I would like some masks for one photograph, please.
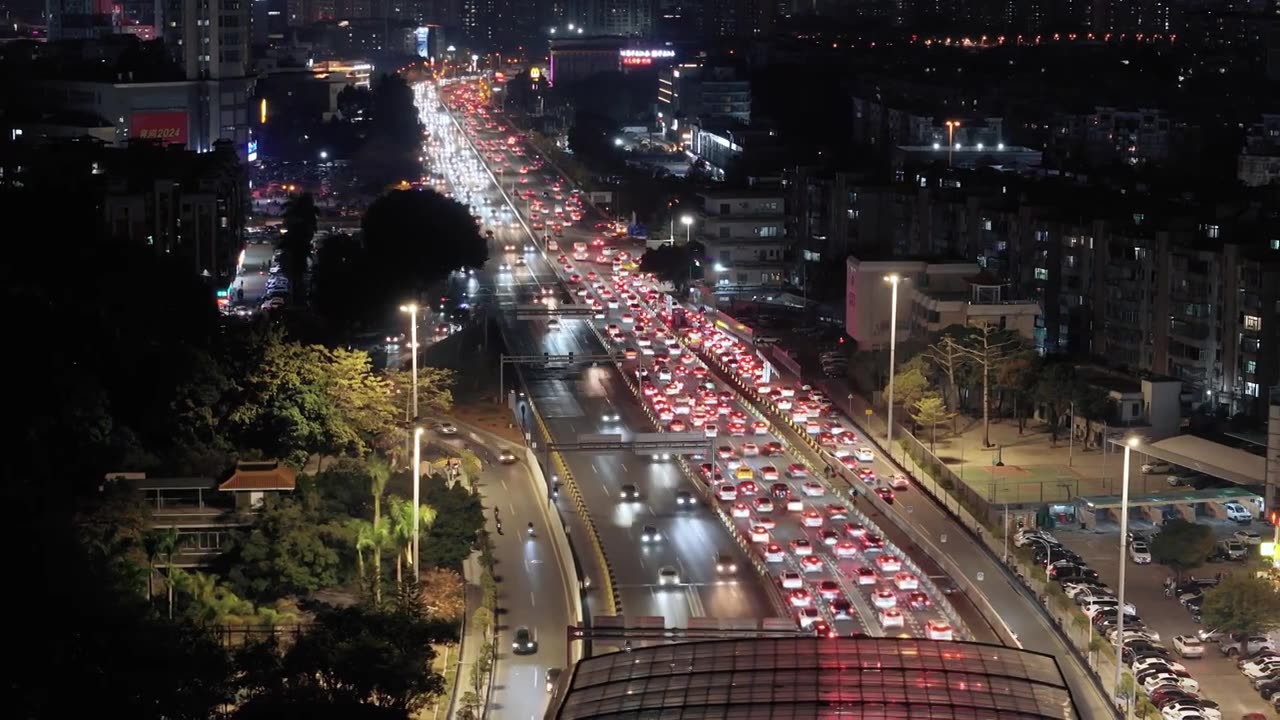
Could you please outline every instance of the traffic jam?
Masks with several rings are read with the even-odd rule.
[[[637,269],[639,250],[606,222],[583,228],[592,212],[585,208],[579,191],[547,170],[537,152],[476,103],[471,85],[445,87],[442,96],[458,115],[470,139],[541,246],[537,249],[561,278],[576,302],[592,308],[591,320],[551,320],[547,326],[554,331],[561,322],[591,322],[608,349],[621,355],[620,367],[657,429],[671,433],[696,434],[707,440],[707,451],[688,458],[689,471],[707,502],[715,504],[729,526],[769,574],[785,607],[799,626],[822,636],[907,636],[943,640],[961,637],[902,555],[837,495],[821,472],[816,472],[778,439],[767,421],[724,382],[720,374],[731,372],[799,424],[827,452],[887,502],[910,485],[904,476],[880,478],[872,451],[834,417],[829,397],[800,382],[778,382],[753,350],[694,310],[677,305]],[[719,572],[733,574],[746,571],[725,563]]]

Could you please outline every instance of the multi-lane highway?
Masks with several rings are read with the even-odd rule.
[[[566,665],[566,627],[576,621],[570,592],[577,592],[572,558],[563,556],[552,539],[559,531],[526,463],[498,463],[498,451],[507,446],[502,439],[464,428],[455,434],[441,435],[441,441],[473,450],[487,464],[479,487],[487,513],[486,525],[494,541],[498,584],[498,661],[488,708],[504,717],[540,718],[548,700],[548,672]],[[415,87],[416,100],[429,133],[426,154],[428,171],[446,180],[440,189],[465,200],[469,195],[482,210],[490,206],[480,201],[489,185],[481,167],[460,136],[450,140],[451,124],[441,124],[432,86],[423,83]],[[499,306],[513,302],[506,278],[488,266],[478,272],[454,279],[471,298],[484,298]],[[511,643],[518,628],[529,628],[537,645],[535,652],[516,652]],[[490,241],[490,257],[498,257],[515,233],[508,228]],[[525,528],[533,522],[535,534],[530,538]],[[522,448],[514,447],[517,457],[522,457]]]
[[[569,455],[568,461],[593,512],[618,577],[619,593],[625,614],[663,615],[671,628],[685,626],[689,617],[767,617],[779,613],[767,590],[760,590],[752,563],[709,505],[722,504],[742,539],[763,538],[758,526],[769,525],[766,541],[749,544],[755,559],[766,560],[791,612],[805,624],[822,619],[837,633],[944,635],[952,630],[912,574],[896,567],[901,558],[892,550],[864,549],[860,526],[847,518],[837,497],[806,497],[803,482],[788,484],[786,477],[764,482],[769,462],[798,465],[798,458],[724,457],[699,459],[720,464],[720,471],[746,473],[762,479],[758,490],[767,497],[722,501],[713,489],[695,486],[674,463],[620,452]],[[598,318],[552,320],[521,320],[508,326],[509,349],[518,353],[601,353],[600,333],[631,315],[617,297],[634,289],[614,273],[614,258],[637,249],[565,220],[565,226],[545,246],[550,252],[530,260],[521,241],[503,261],[517,271],[520,258],[526,267],[538,267],[553,257],[579,303],[599,305]],[[588,434],[653,430],[655,408],[637,408],[629,386],[611,363],[577,373],[526,369],[528,388],[555,438],[564,442]],[[463,117],[473,142],[496,176],[516,178],[503,189],[531,230],[576,208],[571,193],[555,175],[537,171],[523,143],[497,121],[474,110]],[[653,365],[651,356],[638,352],[623,365],[626,372]],[[725,412],[746,417],[748,409],[726,399]],[[737,454],[751,447],[728,438],[721,445]],[[762,445],[774,440],[766,426],[757,438]],[[589,209],[579,220],[583,225],[592,221]],[[467,105],[465,97],[457,97],[453,104]],[[622,422],[605,421],[616,413]]]
[[[744,554],[699,489],[671,461],[654,461],[625,452],[569,453],[565,456],[592,511],[605,548],[616,569],[620,602],[626,615],[663,615],[670,628],[693,616],[764,617],[777,614],[772,594],[762,588],[749,561],[767,553],[768,542],[749,545],[751,556]],[[801,479],[786,480],[785,467],[817,459],[811,451],[787,445],[779,458],[747,454],[746,442],[762,447],[775,440],[772,427],[764,436],[719,437],[714,444],[727,446],[733,456],[697,459],[693,465],[711,461],[724,477],[745,465],[759,484],[756,497],[742,498],[748,508],[733,511],[738,499],[722,501],[721,510],[742,516],[732,521],[748,537],[768,514],[776,523],[766,531],[783,552],[781,561],[768,563],[775,579],[796,571],[811,601],[836,631],[928,636],[931,621],[939,623],[935,596],[928,606],[912,607],[913,591],[896,588],[896,573],[876,563],[883,553],[859,546],[838,557],[822,531],[847,532],[844,519],[831,516],[829,497],[804,497]],[[502,258],[511,268],[507,297],[526,302],[547,292],[536,284],[597,270],[603,287],[587,287],[579,302],[601,301],[600,289],[616,289],[613,262],[596,263],[599,249],[591,244],[604,228],[595,229],[591,208],[583,208],[582,219],[554,234],[546,223],[558,205],[568,206],[572,193],[501,120],[481,115],[462,90],[452,102],[461,110],[453,120],[467,126],[470,143],[483,154],[487,174],[501,185],[499,196],[517,211],[495,234],[516,251]],[[656,406],[636,404],[631,385],[610,362],[581,372],[526,369],[528,389],[557,442],[572,442],[583,434],[642,432],[664,424]],[[600,354],[607,324],[620,325],[626,303],[615,310],[603,302],[599,319],[524,319],[507,323],[509,353]],[[1010,628],[1030,647],[1059,655],[1082,708],[1107,715],[1106,701],[1084,671],[1051,636],[1042,616],[989,568],[987,592]],[[901,492],[888,512],[902,513],[936,544],[950,534],[957,544],[964,531],[915,489]],[[786,498],[775,496],[772,512],[761,511],[756,498],[772,495],[774,481],[762,481],[767,465],[778,469],[789,494],[801,498],[799,513],[778,512]],[[955,628],[978,639],[996,640],[994,628],[970,605],[960,613],[973,626]],[[807,574],[792,541],[807,539],[823,566]],[[885,589],[894,594],[893,604],[904,611],[902,628],[882,622]],[[769,410],[759,397],[742,404],[735,396],[725,406],[754,420],[752,405]],[[739,569],[737,578],[727,578],[716,569],[718,552],[727,552]],[[891,478],[894,469],[877,458],[859,465],[872,468],[880,479]],[[928,575],[939,571],[919,547],[910,549]],[[653,359],[639,353],[636,361],[622,364],[626,373],[641,365],[654,372]],[[677,498],[687,492],[701,502],[693,511],[678,508]],[[805,527],[804,512],[825,513],[821,527]],[[574,243],[587,243],[588,257],[558,258],[557,253],[573,254]],[[859,501],[877,522],[885,522],[883,502],[873,507]],[[640,249],[609,239],[606,246],[638,253]],[[781,436],[798,447],[802,445],[791,430],[782,427]],[[552,234],[558,248],[546,253],[543,233]],[[823,599],[823,595],[848,599],[849,610]],[[646,525],[658,531],[662,539],[645,543]],[[681,370],[686,385],[693,380],[682,363],[667,362]],[[971,559],[976,567],[991,567],[986,555]],[[632,332],[616,350],[639,344]],[[859,584],[869,570],[875,573],[874,582]],[[618,413],[621,422],[605,422],[604,416]],[[638,498],[621,497],[633,485]],[[711,375],[727,375],[724,368],[713,368]],[[543,206],[535,220],[535,199]],[[969,546],[964,558],[978,552]],[[889,537],[901,537],[894,527]]]

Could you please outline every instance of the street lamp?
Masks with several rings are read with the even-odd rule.
[[[896,357],[896,323],[898,300],[898,289],[902,279],[900,275],[895,272],[884,277],[891,286],[891,320],[890,339],[889,380],[886,448],[892,458],[893,452],[892,447],[894,396],[894,381]]]
[[[686,228],[686,244],[691,243],[691,229],[695,219],[690,215],[683,215],[681,218],[681,222]]]
[[[415,585],[420,579],[419,549],[420,529],[420,479],[421,439],[425,429],[417,425],[414,429],[414,445],[412,474],[413,492],[412,527],[413,527],[412,548],[414,579]]]
[[[320,160],[324,161],[328,159],[328,155],[327,151],[323,150],[319,152],[319,156]]]
[[[1130,436],[1124,442],[1121,507],[1119,551],[1120,568],[1119,573],[1119,587],[1116,637],[1117,641],[1115,682],[1114,691],[1115,695],[1119,696],[1123,666],[1125,599],[1126,557],[1127,528],[1129,508],[1130,458],[1132,449],[1138,446],[1139,438]]]
[[[948,120],[943,124],[947,127],[948,133],[948,165],[950,168],[951,160],[952,149],[956,147],[954,143],[954,130],[960,126],[960,121],[956,120]]]
[[[410,340],[412,356],[412,420],[416,422],[419,414],[418,395],[418,372],[417,363],[418,359],[417,336],[417,316],[418,306],[415,302],[399,306],[401,311],[409,313],[410,317]]]

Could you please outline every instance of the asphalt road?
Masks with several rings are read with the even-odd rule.
[[[767,594],[749,574],[750,562],[716,517],[704,507],[676,513],[674,496],[678,489],[695,490],[674,464],[652,461],[628,452],[593,453],[565,452],[565,460],[579,483],[613,567],[623,611],[626,616],[662,616],[668,627],[686,627],[690,617],[761,618],[777,615]],[[515,319],[509,311],[514,304],[527,304],[546,287],[558,286],[558,279],[542,254],[522,252],[530,238],[523,229],[489,224],[495,234],[491,264],[507,264],[512,270],[498,275],[495,286],[500,305],[509,309],[503,318],[510,354],[586,354],[603,352],[586,320],[563,318],[561,330],[548,332],[546,319]],[[575,442],[579,434],[618,430],[598,422],[608,406],[622,413],[624,426],[642,429],[646,421],[614,367],[603,365],[568,374],[524,369],[528,391],[557,442]],[[729,553],[743,570],[738,577],[724,577],[716,572],[715,552]],[[662,542],[643,548],[639,538],[645,524],[661,525],[667,538]],[[662,566],[676,567],[682,581],[676,586],[658,587],[657,572]],[[619,503],[621,486],[629,483],[639,487],[643,500],[639,503]],[[568,247],[575,241],[589,241],[590,233],[570,227],[561,241]],[[494,205],[502,197],[492,185],[484,191]],[[540,175],[527,186],[542,187],[545,181]],[[513,254],[504,250],[509,244],[517,249]],[[523,268],[516,264],[517,257],[526,260]]]
[[[729,552],[743,569],[749,562],[734,541],[708,542],[724,529],[710,512],[676,510],[673,493],[682,487],[700,495],[670,463],[656,462],[624,453],[593,453],[588,459],[569,452],[568,460],[593,509],[614,507],[613,512],[595,518],[617,572],[625,614],[665,615],[669,626],[682,626],[689,616],[763,617],[775,614],[767,595],[755,585],[754,592],[744,593],[738,578],[728,579],[715,573],[715,552]],[[561,371],[524,371],[529,390],[558,441],[584,434],[653,429],[612,367],[597,367],[571,376]],[[562,319],[560,331],[548,331],[545,320],[521,321],[509,333],[510,351],[523,354],[600,352],[601,347],[587,320]],[[855,632],[885,635],[872,603],[875,587],[857,585],[853,578],[857,568],[872,562],[831,559],[820,573],[807,573],[806,584],[817,602],[817,582],[833,578],[860,611],[854,618],[836,621],[828,616],[836,630],[845,635]],[[803,527],[796,516],[783,516],[774,534],[784,545],[802,536],[820,545],[817,529]],[[688,602],[672,603],[672,589],[656,587],[657,569],[665,565],[678,569]],[[523,174],[511,188],[552,194],[545,172]],[[932,610],[907,611],[903,630],[922,637],[926,619],[942,619]],[[576,242],[590,243],[598,234],[573,225],[557,241],[565,252]],[[503,149],[486,154],[491,165],[516,167],[529,161]],[[651,524],[665,536],[661,543],[640,543],[640,529]],[[625,414],[623,429],[598,421],[607,408]],[[641,492],[640,503],[621,502],[621,485],[634,484]],[[789,557],[777,571],[798,569],[796,557]],[[480,142],[501,138],[499,133],[476,132]],[[630,551],[620,557],[609,547],[624,546]],[[527,267],[538,270],[543,263],[531,260]],[[599,483],[584,482],[585,478],[599,478]],[[740,533],[750,530],[739,522]]]
[[[487,513],[487,527],[494,540],[498,586],[498,669],[489,708],[507,718],[525,717],[540,718],[549,697],[545,687],[547,670],[566,667],[566,627],[572,624],[569,593],[575,577],[568,558],[560,558],[549,540],[552,532],[550,520],[534,486],[535,480],[523,462],[506,465],[496,462],[496,451],[504,444],[501,440],[464,431],[444,441],[474,451],[486,463],[479,488]],[[513,652],[511,641],[518,627],[529,627],[538,645],[536,652],[521,655]],[[534,522],[535,534],[531,539],[525,530],[528,522]]]
[[[546,688],[548,669],[567,667],[567,627],[575,622],[568,593],[576,591],[576,579],[571,558],[561,557],[552,543],[551,509],[543,503],[529,468],[522,462],[506,465],[497,462],[497,452],[505,441],[490,435],[464,430],[456,435],[440,437],[442,441],[472,450],[486,463],[479,488],[487,512],[486,525],[494,540],[498,589],[498,659],[488,709],[506,718],[541,718],[550,696]],[[517,628],[528,627],[538,645],[534,653],[516,654],[511,643]],[[459,279],[473,288],[495,284],[495,277],[482,272],[474,279]],[[525,529],[532,521],[535,535],[530,539]],[[426,98],[419,95],[419,107],[426,105]],[[431,162],[439,163],[443,158],[431,157]]]

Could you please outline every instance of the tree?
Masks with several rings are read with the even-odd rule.
[[[363,259],[359,270],[366,280],[347,292],[357,294],[375,317],[389,318],[403,302],[431,294],[452,272],[466,268],[480,268],[488,260],[488,247],[467,207],[456,201],[430,190],[416,191],[394,191],[384,194],[371,204],[362,221]]]
[[[936,440],[936,426],[950,419],[952,415],[947,410],[941,398],[935,395],[929,395],[918,400],[912,405],[915,409],[911,416],[913,420],[919,425],[929,428],[931,433],[930,444],[930,452],[933,453]]]
[[[478,494],[460,484],[451,484],[438,474],[424,479],[421,494],[422,500],[437,510],[437,520],[429,529],[421,548],[423,568],[433,566],[460,569],[462,562],[477,546],[485,520],[483,507]]]
[[[1000,365],[1013,351],[1019,342],[1017,336],[986,322],[977,325],[977,332],[973,333],[968,343],[956,344],[959,350],[980,373],[982,390],[983,436],[983,445],[988,448],[992,446],[989,437],[990,413],[990,381],[992,370]]]
[[[313,242],[317,229],[318,210],[313,197],[309,192],[298,196],[292,196],[284,206],[282,233],[279,246],[284,254],[284,269],[292,290],[291,299],[300,300],[305,294],[305,276],[313,249]]]
[[[945,380],[944,391],[948,407],[958,412],[960,407],[958,378],[963,372],[967,359],[957,339],[958,335],[966,331],[963,327],[957,330],[955,327],[944,329],[937,342],[929,346],[922,355],[937,367]],[[957,430],[953,425],[953,432]]]
[[[231,532],[231,544],[220,560],[219,568],[236,594],[254,601],[273,601],[284,596],[305,594],[338,584],[341,564],[339,551],[348,536],[341,524],[323,515],[315,498],[297,497],[267,498],[249,527]]]
[[[284,717],[306,717],[298,708],[334,706],[355,712],[342,712],[341,717],[387,717],[406,718],[444,691],[444,679],[430,668],[435,655],[432,643],[440,640],[438,628],[408,612],[355,607],[321,610],[310,630],[299,637],[295,644],[282,654],[278,663],[259,657],[261,664],[279,672],[273,677],[258,672],[251,686],[244,689],[247,696],[238,717],[280,717],[280,709],[290,709]],[[271,653],[271,646],[256,651],[259,656]],[[373,708],[381,708],[386,714],[369,713]],[[332,711],[324,711],[322,717],[334,716]],[[267,714],[268,709],[278,712],[275,716]]]
[[[1074,366],[1066,362],[1047,363],[1041,370],[1032,391],[1035,401],[1047,410],[1052,442],[1056,445],[1062,416],[1074,394],[1077,383]]]
[[[1007,392],[1013,397],[1013,412],[1018,421],[1020,435],[1025,427],[1025,401],[1033,391],[1040,365],[1039,357],[1033,351],[1025,350],[1010,357],[997,367],[996,384],[1002,395]]]
[[[691,279],[692,268],[695,261],[701,261],[704,253],[701,244],[696,242],[685,244],[668,244],[647,250],[641,257],[639,265],[641,272],[654,273],[658,279],[671,284],[675,290],[678,297],[683,297],[688,290]]]
[[[1212,528],[1207,525],[1191,523],[1179,518],[1166,521],[1159,532],[1151,541],[1151,553],[1154,561],[1172,568],[1180,579],[1183,572],[1201,566],[1215,550],[1216,539]]]
[[[893,378],[893,396],[895,404],[911,407],[933,390],[930,382],[919,370],[913,368],[904,372],[898,371]],[[889,386],[885,385],[884,396],[887,400],[889,393]]]
[[[452,389],[456,381],[457,371],[448,368],[418,367],[418,396],[419,413],[421,417],[446,414],[453,408]],[[398,404],[409,409],[412,403],[412,385],[413,375],[411,371],[389,369],[381,373]]]
[[[266,454],[301,467],[311,453],[363,455],[373,447],[386,446],[396,427],[396,415],[388,383],[371,373],[369,357],[363,352],[288,342],[276,331],[262,338],[258,363],[246,367],[227,424],[239,446],[260,449]]]
[[[396,582],[398,587],[403,584],[402,565],[413,567],[413,541],[415,534],[413,519],[413,503],[395,495],[391,495],[388,500],[389,510],[390,534],[396,549]],[[419,506],[419,521],[416,533],[420,538],[435,520],[436,514],[433,508],[424,504]],[[415,582],[419,581],[416,577]]]
[[[1216,627],[1226,631],[1250,635],[1267,633],[1280,628],[1280,596],[1271,580],[1242,573],[1234,573],[1224,577],[1217,586],[1207,591],[1201,608],[1203,620],[1207,627]]]
[[[367,120],[371,112],[373,101],[372,92],[367,88],[352,85],[348,85],[339,92],[336,98],[336,105],[339,113],[343,119],[350,122]]]
[[[373,589],[375,605],[381,603],[382,577],[382,549],[390,544],[391,535],[389,523],[383,519],[381,511],[383,495],[390,477],[390,467],[383,458],[375,457],[369,460],[368,466],[373,509],[372,527],[373,539],[372,549],[373,559]]]
[[[420,585],[429,616],[452,622],[460,622],[466,610],[465,587],[462,576],[456,571],[448,568],[431,568],[424,571]]]

